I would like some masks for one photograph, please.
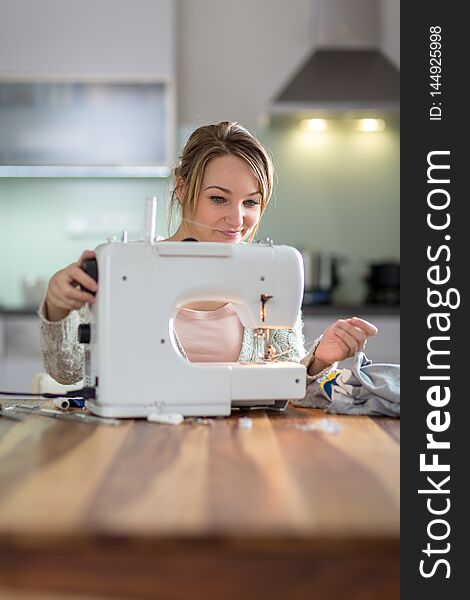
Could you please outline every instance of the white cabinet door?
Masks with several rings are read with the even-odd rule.
[[[175,51],[175,21],[174,0],[98,0],[39,0],[0,0],[0,76],[9,77],[63,78],[92,77],[118,77],[133,76],[166,79],[174,79]]]
[[[6,350],[5,347],[5,325],[6,319],[2,316],[0,316],[0,363],[5,355]]]
[[[36,358],[40,357],[40,325],[39,318],[34,315],[9,315],[5,320],[5,354],[8,359],[16,357],[24,358],[27,357],[32,357]]]
[[[6,382],[6,370],[4,362],[4,361],[1,356],[0,359],[0,390],[3,391],[11,391],[7,389]]]
[[[5,391],[22,392],[29,392],[33,375],[43,371],[40,353],[40,339],[39,320],[36,315],[5,315],[1,320],[0,335],[3,328],[3,356],[0,351],[0,389]]]
[[[31,387],[33,376],[44,371],[40,358],[31,357],[21,358],[17,358],[6,359],[3,366],[3,381],[1,389],[13,392],[22,392],[29,393]]]
[[[6,390],[5,379],[5,365],[4,367],[5,359],[5,318],[0,314],[0,390]]]

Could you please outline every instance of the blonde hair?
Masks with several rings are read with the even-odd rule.
[[[260,215],[262,215],[272,194],[274,170],[272,160],[266,149],[246,128],[235,122],[224,121],[217,124],[206,125],[198,128],[193,132],[187,141],[179,157],[179,161],[173,172],[175,186],[171,194],[168,226],[170,231],[173,212],[177,209],[181,209],[181,217],[183,221],[193,219],[196,210],[206,166],[210,160],[216,157],[228,155],[234,155],[245,161],[252,169],[258,180],[262,197]],[[177,196],[177,191],[184,183],[185,195],[180,201]],[[259,226],[259,221],[251,232],[250,240],[252,242]]]

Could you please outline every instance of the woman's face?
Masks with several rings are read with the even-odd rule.
[[[192,223],[185,223],[185,230],[189,232],[189,236],[201,241],[236,243],[240,242],[251,233],[253,228],[259,221],[261,213],[261,194],[257,177],[246,162],[234,155],[226,155],[210,160],[206,166],[196,210]]]

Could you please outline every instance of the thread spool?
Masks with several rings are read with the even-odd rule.
[[[68,399],[64,398],[54,398],[53,401],[54,406],[58,408],[63,410],[67,410],[70,406],[70,402]]]

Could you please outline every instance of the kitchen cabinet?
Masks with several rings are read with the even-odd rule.
[[[69,0],[42,0],[38,3],[28,0],[0,1],[0,77],[31,78],[38,80],[46,78],[70,80],[89,77],[94,79],[135,77],[151,79],[173,79],[175,67],[175,19],[174,0],[121,0],[117,2],[113,0],[84,0],[79,3]]]
[[[13,3],[0,0],[0,129],[3,133],[0,151],[0,177],[36,176],[167,176],[175,154],[175,25],[174,0],[121,0],[118,4],[114,0],[86,1],[79,4],[70,1],[44,0],[37,3],[21,0]]]
[[[67,82],[30,81],[6,82],[0,80],[0,165],[9,165],[0,171],[5,176],[16,174],[17,167],[46,167],[49,174],[51,165],[59,165],[57,175],[62,175],[65,167],[71,175],[77,174],[77,166],[117,168],[116,175],[124,167],[168,167],[173,161],[173,132],[170,101],[171,87],[166,81],[135,82],[131,81],[97,82],[82,80]]]
[[[12,392],[20,392],[29,393],[33,376],[43,371],[42,363],[40,358],[18,358],[7,358],[4,362],[0,372],[1,389]]]
[[[350,316],[358,316],[373,323],[379,330],[378,335],[368,340],[365,352],[368,358],[377,363],[400,363],[400,322],[399,315],[383,315],[369,314],[366,312],[352,313],[344,312],[333,313],[326,315],[321,313],[320,308],[318,316],[313,314],[304,315],[304,335],[307,349],[315,339],[324,332],[326,328],[340,318],[347,318]],[[348,359],[343,366],[347,366],[351,359]]]
[[[39,320],[36,315],[25,315],[5,314],[0,316],[0,389],[15,392],[28,392],[34,375],[43,371],[40,353],[40,343]]]
[[[5,318],[0,315],[0,361],[4,358],[5,354],[5,349],[6,341],[5,330],[6,322]]]
[[[5,324],[4,331],[5,339],[4,343],[5,347],[5,353],[7,358],[28,358],[40,356],[40,339],[39,318],[35,315],[10,315],[5,318]]]
[[[5,358],[5,321],[0,314],[0,390],[5,389],[6,391],[6,386],[4,385],[5,379],[5,364],[4,366]]]

